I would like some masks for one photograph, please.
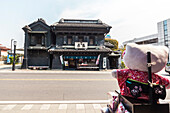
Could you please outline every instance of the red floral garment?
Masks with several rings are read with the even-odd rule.
[[[148,83],[148,73],[146,72],[134,70],[128,69],[118,69],[117,72],[117,78],[120,89],[121,95],[128,96],[128,97],[132,97],[132,96],[128,87],[126,87],[126,82],[127,78],[135,80],[140,82],[147,83]],[[166,78],[160,76],[156,74],[152,73],[152,82],[157,84],[164,85],[165,85],[166,88],[170,88],[169,85],[170,87],[170,81]],[[142,93],[140,98],[139,96],[138,99],[144,99],[148,100],[148,95]]]

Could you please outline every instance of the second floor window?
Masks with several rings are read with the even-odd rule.
[[[30,46],[45,46],[45,38],[44,34],[31,34],[30,42]]]
[[[79,39],[79,42],[83,42],[83,38],[81,36]]]
[[[94,39],[92,38],[90,38],[90,43],[88,44],[93,45],[94,43]]]
[[[68,39],[68,45],[71,45],[72,43],[72,38],[70,36]]]

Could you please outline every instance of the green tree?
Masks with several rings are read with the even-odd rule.
[[[111,49],[114,51],[118,50],[118,41],[115,39],[105,38],[105,42],[108,42],[114,45],[113,49],[112,47]]]
[[[19,58],[19,56],[17,54],[15,57],[15,62],[17,65]],[[13,56],[9,57],[9,58],[11,62],[10,63],[12,64],[14,60],[14,56]]]

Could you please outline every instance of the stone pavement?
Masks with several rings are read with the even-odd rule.
[[[100,109],[102,108],[100,107],[106,107],[106,104],[1,104],[0,107],[0,113],[101,113]]]

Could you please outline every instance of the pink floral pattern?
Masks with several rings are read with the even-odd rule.
[[[128,78],[141,82],[146,83],[148,83],[148,73],[146,72],[134,70],[128,69],[118,69],[117,72],[117,78],[120,89],[121,95],[128,96],[128,97],[132,97],[132,96],[128,87],[126,87],[126,83],[125,82],[127,79]],[[166,78],[160,76],[156,74],[152,73],[152,82],[157,84],[164,85],[165,85],[166,88],[170,83],[170,81]],[[142,93],[140,98],[139,96],[138,99],[144,99],[148,100],[148,95]]]

